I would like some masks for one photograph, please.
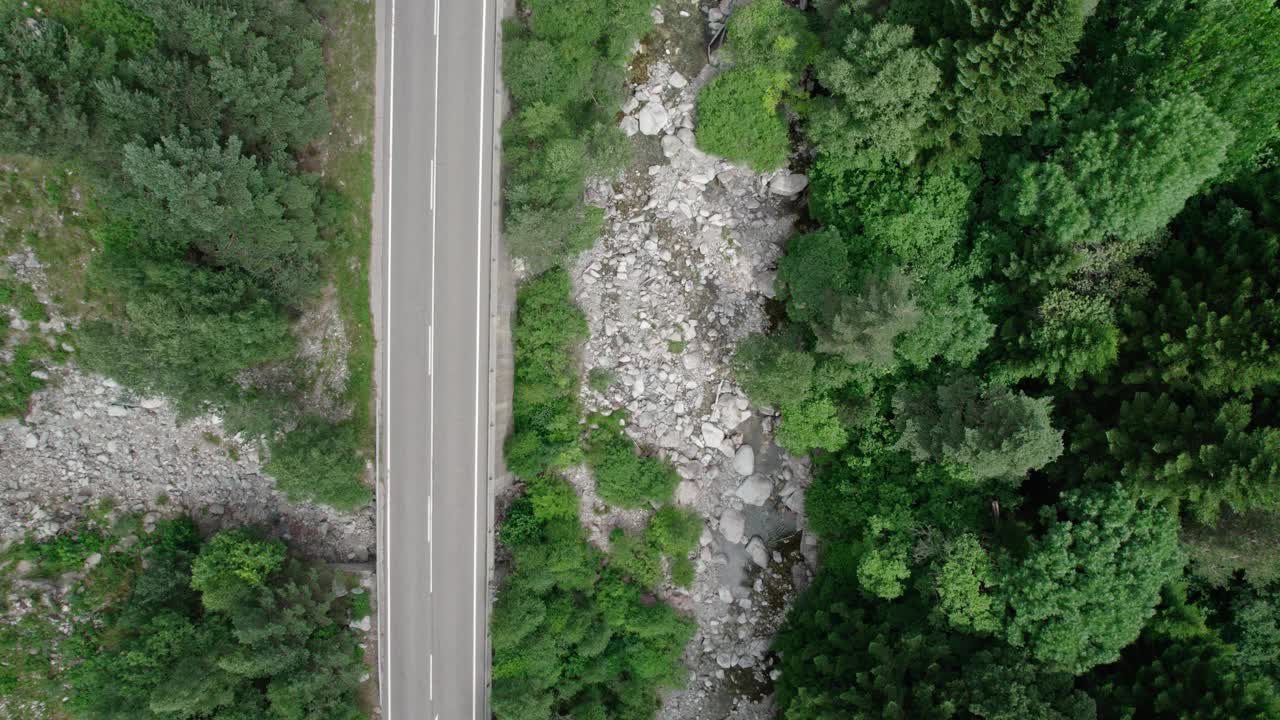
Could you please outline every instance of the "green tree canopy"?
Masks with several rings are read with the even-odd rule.
[[[1006,636],[1011,644],[1027,647],[1031,654],[1042,661],[1076,674],[1118,658],[1122,648],[1134,641],[1157,605],[1161,587],[1180,575],[1186,560],[1177,543],[1176,520],[1167,510],[1138,499],[1133,492],[1118,486],[1064,492],[1058,504],[1041,510],[1042,534],[1032,540],[1025,558],[1010,559],[1001,579],[1001,593],[1007,605]]]
[[[1058,457],[1063,451],[1062,432],[1053,428],[1050,416],[1051,398],[1032,398],[998,385],[984,388],[973,376],[962,376],[931,391],[901,392],[894,399],[895,423],[902,436],[898,447],[908,450],[916,461],[945,462],[963,467],[978,481],[994,479],[1017,483],[1031,470],[1040,469]]]

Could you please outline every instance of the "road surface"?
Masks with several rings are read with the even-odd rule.
[[[488,486],[490,447],[490,302],[495,0],[380,0],[379,131],[377,226],[380,231],[382,356],[379,373],[379,654],[381,703],[387,720],[488,720],[487,588]]]

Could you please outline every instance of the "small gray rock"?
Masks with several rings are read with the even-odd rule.
[[[733,462],[733,468],[739,475],[746,476],[753,475],[755,462],[753,447],[744,443],[736,452]]]
[[[696,503],[700,493],[697,483],[688,480],[679,483],[676,490],[675,497],[676,504],[691,506]]]
[[[745,517],[742,512],[735,509],[730,508],[724,510],[720,518],[719,525],[719,529],[726,541],[735,544],[741,543],[744,537],[745,523]]]
[[[722,429],[711,423],[703,423],[701,427],[701,432],[704,442],[707,447],[718,447],[725,440],[725,433]]]
[[[758,536],[753,536],[748,543],[746,547],[746,551],[752,562],[762,568],[767,567],[769,562],[769,552],[763,540]]]
[[[128,410],[122,406],[114,405],[110,405],[107,409],[107,415],[110,417],[124,417],[128,415]]]

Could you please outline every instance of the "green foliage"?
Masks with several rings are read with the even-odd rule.
[[[8,364],[0,365],[0,417],[22,417],[26,415],[31,394],[46,386],[46,381],[32,375],[39,368],[38,363],[50,355],[48,348],[38,340],[32,339],[13,348],[12,360]]]
[[[112,53],[88,46],[61,24],[48,18],[28,18],[11,3],[0,12],[0,147],[8,151],[29,152],[54,148],[64,151],[83,147],[90,135],[90,108],[95,95],[95,83],[111,76],[115,63]]]
[[[46,711],[72,717],[100,719],[247,718],[356,720],[365,716],[358,709],[357,691],[364,664],[354,637],[343,626],[352,618],[334,601],[332,577],[317,568],[285,558],[282,543],[261,541],[241,530],[222,532],[203,545],[195,525],[187,518],[159,521],[153,533],[132,535],[132,544],[119,541],[136,528],[137,518],[122,518],[112,531],[102,516],[76,533],[28,545],[41,573],[60,572],[72,562],[78,571],[88,550],[99,553],[100,561],[71,586],[67,600],[73,612],[59,616],[56,605],[37,605],[17,634],[0,625],[0,687],[6,687],[6,700],[41,702]],[[39,674],[13,660],[36,656],[28,643],[39,640],[44,645],[38,657],[48,669]],[[9,680],[21,681],[21,695],[12,696]]]
[[[1096,244],[1108,238],[1129,241],[1144,239],[1165,225],[1207,181],[1217,175],[1234,134],[1229,125],[1215,115],[1197,95],[1183,95],[1152,102],[1140,100],[1104,117],[1086,117],[1082,127],[1063,139],[1060,147],[1047,161],[1015,163],[1009,173],[1015,178],[1003,203],[1003,216],[1022,225],[1041,224],[1055,241],[1064,245],[1079,243]]]
[[[696,137],[700,149],[747,165],[760,172],[777,169],[787,162],[790,143],[788,125],[780,105],[788,94],[796,94],[799,76],[813,60],[818,47],[817,37],[809,28],[806,16],[779,0],[762,0],[735,9],[728,22],[725,50],[735,66],[712,79],[698,95]]]
[[[1267,70],[1280,61],[1280,10],[1266,0],[1017,0],[904,0],[888,3],[824,0],[809,17],[823,24],[811,69],[789,67],[774,96],[764,79],[723,118],[726,127],[785,98],[809,143],[809,225],[778,262],[776,328],[741,341],[732,368],[752,401],[781,411],[774,438],[792,454],[816,451],[804,505],[822,548],[822,571],[780,635],[779,707],[783,718],[1055,718],[1274,717],[1274,600],[1278,441],[1276,293],[1277,96]],[[1161,590],[1181,577],[1187,557],[1209,628],[1183,605],[1155,616]],[[729,72],[777,70],[752,51]]]
[[[492,710],[499,720],[553,717],[570,713],[575,717],[651,717],[657,708],[657,690],[680,685],[685,674],[679,659],[695,628],[694,623],[653,598],[643,580],[659,580],[657,558],[646,538],[616,534],[608,564],[588,541],[575,516],[565,517],[557,512],[538,519],[522,510],[524,530],[511,547],[514,569],[498,592],[491,621],[493,656]],[[561,499],[569,486],[563,480],[548,478],[528,485],[529,507],[561,506],[562,499],[547,502],[539,497],[546,493]],[[506,528],[513,518],[510,512],[501,532],[507,544]]]
[[[651,0],[528,0],[520,20],[507,21],[503,32],[504,82],[513,99],[514,113],[503,128],[504,162],[507,168],[505,229],[511,251],[534,272],[541,272],[564,263],[593,243],[601,228],[602,214],[598,208],[585,208],[581,198],[587,174],[612,175],[621,170],[628,160],[627,144],[611,118],[621,101],[625,68],[634,42],[651,28]]]
[[[902,436],[898,447],[908,450],[917,462],[933,461],[962,466],[976,481],[997,480],[1018,483],[1029,471],[1042,468],[1063,453],[1062,433],[1051,426],[1051,398],[1031,398],[998,385],[983,388],[973,376],[961,376],[930,391],[900,392],[894,399],[895,423]]]
[[[751,398],[758,404],[776,406],[783,402],[807,396],[812,389],[815,361],[813,355],[791,348],[781,337],[758,334],[753,334],[739,341],[733,361],[736,379]]]
[[[651,503],[665,503],[671,500],[679,477],[667,463],[658,458],[638,454],[633,443],[622,429],[616,418],[600,417],[586,439],[586,459],[595,477],[597,491],[604,501],[623,508],[639,508]]]
[[[927,51],[913,43],[915,32],[910,25],[896,25],[885,22],[843,22],[835,25],[827,48],[816,64],[817,79],[831,94],[817,102],[810,115],[806,130],[809,136],[827,155],[849,160],[865,167],[884,162],[910,163],[926,140],[923,136],[943,75]]]
[[[1134,641],[1145,622],[1153,615],[1161,587],[1179,576],[1186,561],[1177,544],[1175,520],[1167,510],[1137,499],[1132,492],[1118,486],[1107,489],[1065,492],[1057,505],[1042,510],[1043,535],[1032,540],[1027,556],[1006,569],[1001,592],[1011,614],[1006,623],[1006,638],[1015,645],[1026,646],[1036,658],[1075,673],[1115,660],[1125,646]]]
[[[604,393],[618,381],[617,374],[611,370],[597,367],[592,369],[588,372],[587,381],[588,386],[593,390],[599,393]]]
[[[81,20],[87,27],[104,38],[109,38],[124,53],[135,57],[143,55],[155,48],[158,40],[153,20],[145,14],[134,9],[127,3],[120,0],[86,0],[80,8]]]
[[[38,298],[30,285],[8,280],[0,279],[0,305],[11,305],[16,309],[20,318],[29,323],[35,323],[49,320],[48,315],[44,305]]]
[[[67,162],[102,189],[93,199],[93,236],[102,251],[92,253],[90,290],[97,301],[79,339],[85,365],[140,390],[173,395],[184,414],[213,407],[259,435],[267,428],[295,424],[302,369],[281,364],[252,377],[244,371],[285,360],[296,348],[288,326],[319,287],[329,251],[347,252],[333,206],[321,204],[319,176],[300,170],[300,160],[331,153],[313,145],[329,127],[319,4],[246,0],[215,6],[196,0],[157,3],[126,0],[87,0],[48,12],[10,5],[0,15],[0,148]],[[320,476],[359,460],[352,452],[366,440],[321,448],[320,455],[346,452],[348,457],[304,470]],[[51,201],[66,193],[59,183],[49,187]],[[357,377],[350,384],[355,396],[368,384]],[[79,266],[79,258],[65,257],[58,264]],[[357,350],[351,375],[362,374]],[[361,409],[353,422],[367,424]],[[357,346],[366,339],[354,328]]]
[[[225,398],[238,372],[247,367],[287,357],[295,347],[284,312],[261,295],[250,278],[236,270],[217,270],[176,260],[151,262],[135,265],[128,259],[111,257],[96,267],[93,277],[104,289],[120,292],[128,297],[124,309],[126,323],[87,322],[82,333],[84,340],[83,362],[89,367],[133,385],[173,396],[192,406],[205,398]]]
[[[1208,526],[1193,522],[1185,523],[1182,534],[1183,545],[1190,559],[1190,572],[1211,585],[1224,586],[1230,583],[1239,571],[1245,580],[1252,585],[1264,585],[1280,579],[1280,556],[1271,551],[1280,541],[1280,515],[1257,511],[1239,514],[1224,510],[1219,515],[1215,524]]]
[[[1042,378],[1050,384],[1059,383],[1070,386],[1083,377],[1097,375],[1116,362],[1120,333],[1112,307],[1105,298],[1080,294],[1073,290],[1064,288],[1050,292],[1042,302],[1029,333],[1016,322],[1009,323],[1001,334],[1001,340],[1006,342],[1007,353],[1011,356],[992,371],[1007,384],[1029,378]]]
[[[293,501],[305,500],[322,503],[343,511],[351,511],[366,505],[374,495],[364,482],[364,461],[358,453],[360,445],[356,427],[348,421],[334,423],[309,417],[296,428],[271,443],[271,458],[263,467],[276,481],[277,487]]]
[[[967,629],[977,633],[988,633],[996,631],[999,627],[994,598],[991,592],[995,583],[994,563],[973,534],[965,533],[950,542],[943,560],[939,567],[936,588],[939,599],[939,608],[950,626],[963,630]]]
[[[813,61],[818,48],[818,38],[810,29],[808,16],[779,0],[760,0],[735,9],[728,21],[726,48],[731,60],[738,66],[769,68],[792,79],[800,73]]]
[[[1273,584],[1268,586],[1255,585],[1238,593],[1232,602],[1230,609],[1230,619],[1223,631],[1223,637],[1237,648],[1236,665],[1247,673],[1267,677],[1273,681],[1280,680],[1280,587]]]
[[[695,511],[669,506],[664,506],[658,510],[650,520],[646,533],[649,540],[657,546],[663,554],[673,557],[685,556],[697,548],[703,527],[702,519]]]
[[[833,452],[843,448],[849,435],[838,418],[838,409],[830,397],[817,397],[806,401],[787,401],[780,407],[785,420],[777,427],[776,441],[789,452],[801,454],[810,450],[819,449]]]
[[[1039,665],[1018,651],[997,643],[941,633],[916,621],[924,609],[907,602],[870,602],[845,593],[833,575],[824,575],[798,603],[778,637],[782,674],[776,690],[781,717],[790,720],[816,720],[828,718],[909,718],[1089,720],[1095,717],[1093,701],[1073,688],[1070,675]]]
[[[285,559],[285,546],[279,542],[264,542],[242,529],[220,533],[202,548],[192,564],[191,587],[202,593],[202,602],[212,610],[230,610],[256,590],[264,588],[266,579],[281,569]]]
[[[319,247],[314,209],[317,201],[313,179],[291,175],[276,163],[265,163],[245,155],[242,141],[233,135],[224,142],[209,143],[183,136],[169,137],[150,147],[131,142],[123,147],[121,166],[134,198],[125,211],[136,224],[140,249],[150,255],[173,257],[193,250],[199,252],[210,266],[239,268],[257,284],[286,301],[296,301],[315,287]]]
[[[1207,628],[1199,610],[1174,596],[1179,590],[1175,588],[1168,592],[1159,616],[1144,630],[1139,640],[1126,649],[1116,664],[1094,670],[1086,679],[1098,700],[1099,717],[1104,719],[1131,720],[1138,718],[1185,718],[1189,720],[1237,720],[1280,717],[1280,695],[1270,686],[1240,669],[1236,648],[1222,641],[1215,632]]]
[[[356,687],[364,666],[353,638],[338,628],[346,619],[333,602],[332,579],[313,568],[284,558],[284,545],[256,540],[242,531],[228,531],[213,537],[193,559],[190,544],[164,550],[140,579],[107,643],[72,672],[73,704],[85,718],[245,717],[297,718],[320,717],[348,720],[363,717],[356,707]],[[188,574],[192,588],[200,592],[203,614],[195,603],[178,601],[184,588],[170,581]],[[159,585],[143,582],[152,572],[172,573]]]
[[[1273,199],[1280,190],[1280,171],[1273,170],[1194,203],[1172,224],[1173,239],[1151,262],[1151,275],[1162,279],[1149,304],[1128,308],[1124,319],[1134,354],[1145,356],[1145,363],[1132,363],[1125,380],[1134,383],[1154,382],[1216,396],[1280,382],[1280,297],[1280,208]]]
[[[506,461],[512,471],[522,478],[531,478],[545,471],[567,467],[580,457],[578,444],[580,411],[577,398],[579,383],[575,356],[576,347],[588,334],[585,316],[571,303],[569,278],[562,270],[554,270],[524,283],[518,293],[513,337],[515,348],[515,375],[513,405],[513,434],[506,446]]]
[[[108,539],[101,530],[83,526],[77,532],[60,534],[45,542],[37,542],[29,537],[23,544],[21,552],[29,561],[37,563],[41,572],[50,575],[56,575],[81,569],[90,555],[102,552],[107,549]]]
[[[1095,24],[1110,31],[1091,33],[1089,61],[1081,70],[1100,83],[1107,94],[1120,94],[1135,86],[1154,95],[1191,91],[1202,97],[1216,114],[1231,124],[1234,139],[1227,153],[1223,174],[1235,175],[1255,170],[1269,142],[1276,137],[1275,117],[1280,113],[1280,100],[1265,79],[1280,71],[1280,12],[1266,0],[1214,0],[1210,2],[1189,2],[1185,0],[1139,0],[1127,3],[1101,2]]]
[[[696,141],[701,150],[744,164],[759,172],[774,170],[785,164],[790,151],[790,141],[787,122],[778,106],[781,89],[777,84],[777,76],[765,70],[747,67],[737,67],[719,74],[708,83],[698,95],[696,109],[697,118]]]
[[[1201,399],[1185,403],[1166,393],[1156,396],[1141,391],[1120,404],[1116,427],[1105,436],[1111,453],[1121,464],[1124,476],[1141,485],[1155,497],[1178,500],[1202,522],[1212,523],[1223,505],[1239,512],[1255,509],[1280,510],[1280,489],[1275,481],[1280,470],[1280,427],[1258,427],[1253,406],[1244,400],[1234,400],[1220,404]],[[1262,419],[1272,414],[1264,405],[1261,411]]]

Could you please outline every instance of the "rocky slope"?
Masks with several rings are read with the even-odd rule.
[[[38,370],[49,384],[34,394],[26,418],[0,419],[0,545],[22,538],[28,531],[42,540],[75,523],[106,497],[122,510],[150,513],[148,517],[189,512],[208,529],[253,524],[287,539],[311,558],[361,563],[373,556],[375,541],[372,507],[351,515],[308,503],[292,504],[274,489],[274,481],[262,473],[255,444],[224,435],[219,418],[211,414],[181,421],[164,398],[140,397],[109,379],[87,374],[75,367],[73,352],[67,366]],[[31,253],[17,253],[4,259],[14,276],[34,286],[52,315],[39,329],[52,337],[75,322],[60,315],[54,303],[49,303],[41,267]],[[6,318],[16,335],[35,329],[17,317]]]

